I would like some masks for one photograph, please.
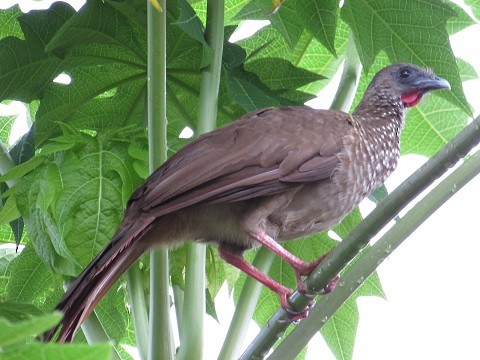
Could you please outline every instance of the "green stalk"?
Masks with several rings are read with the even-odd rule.
[[[468,125],[451,141],[431,158],[378,205],[338,246],[334,248],[305,281],[306,288],[310,292],[317,292],[325,287],[355,256],[361,249],[407,205],[424,190],[469,152],[480,140],[480,117],[478,117]],[[272,316],[245,352],[240,359],[261,359],[285,331],[288,325],[285,321],[290,314],[281,308]],[[296,290],[290,298],[289,302],[293,308],[300,311],[308,304],[309,299]]]
[[[409,236],[429,217],[460,189],[480,173],[480,151],[477,151],[473,156],[469,158],[457,169],[439,184],[421,200],[369,249],[365,251],[354,265],[344,274],[338,287],[330,294],[322,298],[310,312],[308,318],[304,319],[276,349],[268,359],[275,360],[295,359],[309,341],[335,312],[363,282],[370,275],[374,272],[379,265]]]
[[[130,306],[136,339],[136,344],[140,354],[141,359],[143,360],[147,359],[148,339],[148,313],[147,306],[142,284],[142,274],[137,262],[127,271],[126,276],[127,291],[129,298]]]
[[[247,276],[238,301],[236,305],[234,314],[230,326],[219,355],[218,360],[228,360],[237,359],[240,353],[248,326],[253,316],[262,288],[262,284],[252,278]],[[275,259],[275,255],[270,251],[263,247],[258,250],[258,251],[252,264],[261,271],[267,273]]]
[[[348,113],[349,111],[354,99],[358,85],[362,67],[356,47],[354,43],[352,32],[350,32],[345,57],[344,66],[338,89],[333,100],[330,108],[340,110]]]
[[[205,244],[187,244],[187,259],[185,279],[185,294],[180,338],[181,342],[178,359],[201,359],[203,352],[203,319],[205,311]],[[200,134],[213,130],[216,122],[217,106],[222,60],[224,28],[224,0],[208,0],[207,5],[206,41],[213,51],[212,61],[202,72],[202,79],[200,93],[199,116],[199,123],[198,130]]]
[[[109,343],[110,339],[105,332],[98,318],[94,312],[89,315],[87,319],[81,326],[82,331],[84,334],[88,344],[105,343]],[[121,358],[117,351],[116,347],[112,347],[115,349],[111,353],[111,360],[120,360]]]
[[[183,316],[184,298],[184,293],[183,289],[179,286],[178,285],[174,285],[172,286],[174,301],[175,307],[176,317],[178,328],[178,333],[181,334],[183,333],[183,328],[181,327],[183,323],[183,319],[182,321]]]
[[[149,167],[151,173],[162,164],[167,158],[166,81],[166,71],[167,67],[166,52],[166,0],[158,0],[159,9],[155,8],[153,2],[147,1],[148,66],[147,71],[148,84],[147,93],[149,158]],[[151,251],[150,256],[150,294],[148,350],[148,360],[168,360],[173,359],[174,345],[170,319],[169,274],[168,250],[163,248]]]

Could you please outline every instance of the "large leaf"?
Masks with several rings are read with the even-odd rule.
[[[2,11],[2,13],[0,16],[0,39],[9,36],[13,36],[23,40],[23,32],[21,28],[20,24],[17,19],[23,14],[17,6]]]
[[[480,19],[480,1],[478,0],[465,0],[465,2],[471,9],[473,13],[477,19]]]
[[[54,308],[56,302],[63,291],[61,278],[50,271],[41,259],[37,255],[32,244],[30,242],[21,253],[15,259],[11,261],[7,269],[5,276],[8,280],[6,287],[9,300],[21,303],[30,303],[45,311],[49,311]]]
[[[45,360],[62,359],[91,360],[106,360],[111,359],[112,347],[108,344],[97,344],[93,345],[81,344],[46,344],[34,343],[32,344],[24,345],[8,349],[2,354],[2,358],[10,360],[17,359],[23,359],[27,360],[34,359],[41,359]]]
[[[338,0],[328,0],[319,2],[315,0],[297,0],[297,7],[299,16],[306,29],[319,41],[335,56],[335,50],[334,41],[336,33],[337,17],[338,13]]]
[[[140,180],[128,156],[128,142],[116,141],[106,137],[99,135],[94,138],[88,135],[73,132],[56,139],[59,143],[68,144],[67,151],[60,152],[54,157],[44,155],[45,161],[21,179],[11,193],[9,200],[14,199],[26,223],[30,237],[34,239],[33,244],[38,254],[46,264],[65,274],[76,275],[81,266],[86,265],[90,260],[108,241],[122,215],[121,210],[129,196]],[[135,141],[135,136],[130,135],[131,139]],[[119,130],[126,135],[128,132]],[[35,157],[30,162],[40,158]],[[19,168],[29,163],[24,163]]]
[[[297,44],[292,50],[289,45],[283,38],[278,36],[278,32],[274,29],[270,27],[263,28],[253,37],[238,42],[247,52],[249,61],[260,58],[281,58],[287,60],[297,67],[303,68],[323,76],[329,80],[317,81],[312,83],[301,88],[304,92],[315,94],[326,85],[336,72],[343,59],[348,39],[348,30],[344,23],[339,22],[335,41],[337,57],[333,56],[323,45],[310,34],[303,32]]]
[[[0,346],[3,347],[19,342],[42,333],[58,323],[62,316],[59,312],[46,315],[33,317],[33,318],[13,323],[7,320],[0,318]]]
[[[74,10],[68,5],[63,3],[55,3],[50,11],[33,12],[21,15],[17,18],[23,32],[25,40],[12,36],[4,37],[0,42],[0,56],[2,63],[0,70],[0,101],[6,99],[14,99],[28,102],[43,97],[45,85],[53,80],[61,71],[62,59],[45,51],[45,46],[52,38],[65,22],[69,18],[74,14]],[[13,32],[8,35],[18,35],[18,29],[9,25],[8,30]]]

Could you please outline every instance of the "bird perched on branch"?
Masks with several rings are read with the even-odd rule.
[[[404,122],[406,108],[416,105],[427,92],[437,89],[450,89],[449,83],[429,70],[410,64],[394,64],[383,69],[374,77],[358,106],[352,114],[331,110],[317,110],[306,107],[267,108],[255,111],[226,126],[201,136],[179,151],[155,171],[133,194],[128,202],[124,218],[112,240],[71,285],[56,309],[64,313],[61,323],[44,335],[49,341],[60,328],[57,342],[70,341],[96,305],[119,277],[144,253],[157,246],[174,247],[180,245],[183,239],[217,244],[220,255],[224,260],[248,274],[279,294],[282,306],[288,308],[287,298],[291,291],[245,261],[242,254],[245,250],[261,245],[274,252],[293,267],[301,290],[303,285],[301,277],[309,274],[322,259],[307,264],[284,249],[279,243],[328,229],[339,222],[363,199],[386,180],[395,168],[400,154],[399,141]]]

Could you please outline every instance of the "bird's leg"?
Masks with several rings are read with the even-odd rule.
[[[319,294],[309,294],[302,279],[302,276],[306,276],[310,274],[326,256],[326,254],[315,260],[309,263],[305,262],[288,251],[264,232],[250,232],[249,235],[265,247],[290,264],[295,272],[297,284],[300,291],[301,292],[308,296],[314,297]],[[322,294],[325,294],[333,291],[339,279],[338,275],[323,289]]]
[[[290,311],[291,307],[288,303],[287,298],[292,292],[292,291],[274,280],[270,277],[256,268],[245,260],[242,253],[240,252],[233,251],[229,248],[225,246],[220,245],[218,250],[220,257],[228,263],[236,267],[248,275],[261,283],[279,295],[282,308]]]

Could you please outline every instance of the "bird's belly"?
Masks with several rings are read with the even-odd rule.
[[[353,187],[341,186],[329,182],[326,184],[318,184],[305,186],[295,197],[290,204],[279,212],[271,215],[268,220],[279,228],[277,237],[279,241],[284,241],[320,232],[333,226],[342,220],[363,198]]]
[[[337,224],[345,217],[388,176],[391,171],[384,172],[379,176],[366,166],[337,172],[328,181],[306,185],[298,192],[289,205],[270,217],[270,221],[278,226],[277,238],[281,241],[288,240],[320,232],[330,228]]]

